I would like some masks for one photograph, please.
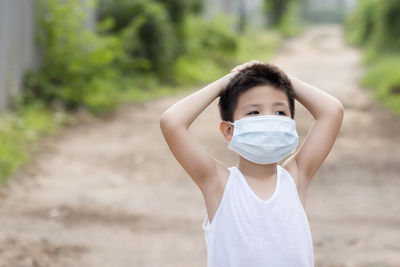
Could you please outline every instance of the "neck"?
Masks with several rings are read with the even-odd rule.
[[[249,161],[244,158],[240,156],[239,157],[239,162],[237,168],[247,177],[251,177],[257,179],[263,180],[267,179],[276,175],[277,165],[277,163],[267,164],[259,164]]]

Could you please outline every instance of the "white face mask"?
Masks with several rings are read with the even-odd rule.
[[[228,148],[232,150],[248,160],[260,164],[268,164],[275,163],[280,161],[289,155],[294,153],[298,144],[298,135],[296,129],[296,125],[294,120],[286,116],[270,115],[258,116],[246,117],[238,120],[233,123],[227,122],[234,125],[234,132]]]

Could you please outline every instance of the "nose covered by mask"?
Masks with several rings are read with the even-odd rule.
[[[296,125],[294,120],[286,116],[270,115],[262,115],[260,116],[246,117],[235,121],[234,123],[227,122],[235,126],[234,127],[233,135],[228,148],[250,161],[260,164],[268,164],[275,163],[280,161],[289,155],[294,153],[298,145],[298,135],[296,129]]]

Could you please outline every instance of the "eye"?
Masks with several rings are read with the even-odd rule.
[[[247,114],[245,115],[255,115],[260,113],[257,111],[252,111]]]
[[[286,113],[283,111],[277,111],[276,110],[275,115],[281,115],[286,116]]]

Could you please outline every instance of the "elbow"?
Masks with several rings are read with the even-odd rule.
[[[168,130],[169,129],[173,129],[178,127],[179,125],[179,124],[176,119],[173,118],[171,114],[170,114],[166,111],[161,115],[159,123],[160,125],[161,130],[164,132]]]
[[[336,100],[336,112],[337,116],[338,116],[342,119],[343,119],[344,113],[344,108],[342,103],[337,98]]]
[[[171,114],[165,113],[161,115],[159,122],[161,132],[168,144],[169,143],[171,139],[172,140],[176,139],[176,136],[180,134],[185,128],[173,117],[171,117]]]
[[[342,122],[344,114],[344,109],[342,104],[338,99],[334,98],[328,103],[325,103],[323,107],[322,106],[321,111],[318,115],[313,117],[317,120],[322,119],[327,119],[331,120],[334,119],[335,121]]]
[[[167,128],[171,123],[171,119],[170,121],[168,114],[165,112],[161,115],[159,123],[160,124],[160,128],[163,130]]]
[[[339,100],[335,98],[333,103],[330,109],[330,116],[335,118],[341,124],[342,120],[343,122],[344,113],[344,109],[343,105]]]

